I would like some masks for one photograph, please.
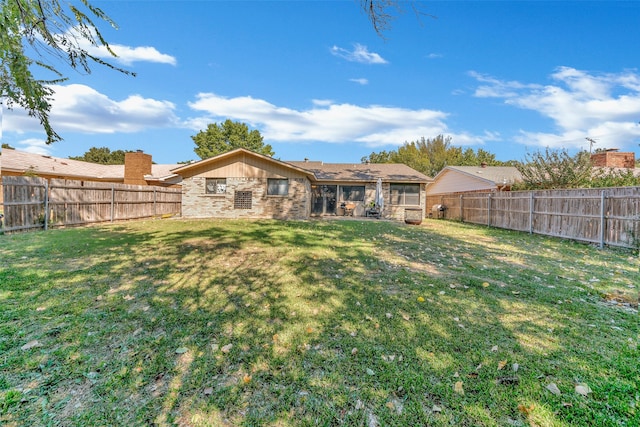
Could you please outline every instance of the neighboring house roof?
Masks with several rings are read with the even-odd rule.
[[[490,190],[504,186],[510,186],[517,182],[522,181],[522,177],[519,171],[515,167],[503,166],[448,166],[438,173],[434,179],[433,183],[427,187],[427,194],[439,194],[469,191]]]
[[[0,167],[3,172],[20,173],[30,172],[41,175],[63,176],[73,179],[94,179],[106,181],[120,181],[124,179],[124,165],[105,165],[44,155],[9,149],[3,149],[0,158]],[[170,170],[178,165],[152,165],[152,174],[145,176],[155,180],[160,180],[171,175]]]
[[[179,184],[181,180],[180,176],[171,171],[180,165],[175,164],[152,164],[152,174],[144,176],[145,180],[175,184]]]
[[[444,169],[450,169],[482,179],[497,185],[513,184],[522,180],[522,176],[516,167],[508,166],[450,166]]]
[[[433,179],[403,164],[371,163],[368,164],[364,163],[359,164],[355,163],[326,163],[314,161],[289,161],[288,163],[313,172],[317,181],[341,181],[364,182],[375,182],[379,177],[385,182],[412,182],[429,183]]]

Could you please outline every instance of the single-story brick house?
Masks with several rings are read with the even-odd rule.
[[[381,178],[384,198],[382,218],[403,219],[407,209],[420,209],[424,215],[426,196],[426,186],[432,179],[403,164],[335,164],[312,161],[281,161],[244,149],[237,149],[217,156],[179,167],[170,172],[182,176],[182,216],[188,218],[259,218],[306,219],[312,216],[342,215],[346,212],[341,205],[345,203],[354,208],[348,210],[355,216],[365,216],[375,197],[377,180]]]

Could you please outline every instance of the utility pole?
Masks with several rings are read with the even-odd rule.
[[[592,138],[588,137],[584,138],[590,143],[590,148],[589,152],[591,155],[593,146],[594,145],[598,142]]]

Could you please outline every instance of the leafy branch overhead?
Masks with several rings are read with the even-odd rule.
[[[48,144],[63,139],[52,127],[49,118],[53,93],[51,85],[58,84],[67,80],[63,73],[55,67],[53,63],[62,62],[77,71],[91,73],[91,63],[96,63],[128,75],[136,74],[108,63],[89,52],[86,46],[97,47],[104,47],[113,57],[117,57],[99,31],[94,19],[104,21],[116,29],[115,23],[99,8],[92,5],[86,0],[80,0],[84,10],[70,2],[63,4],[58,0],[41,1],[37,0],[8,0],[0,2],[0,91],[1,102],[11,109],[16,105],[25,109],[29,115],[39,120],[46,134]],[[33,66],[37,67],[54,75],[51,79],[39,79],[34,75]],[[31,57],[26,52],[28,47],[34,52]]]
[[[91,73],[91,64],[99,64],[125,74],[136,76],[133,72],[117,67],[90,53],[90,49],[95,47],[104,48],[113,58],[117,57],[99,30],[95,20],[102,21],[117,29],[116,23],[99,8],[84,0],[62,2],[58,0],[2,0],[0,5],[0,104],[12,109],[16,106],[24,108],[29,115],[38,119],[46,135],[46,142],[50,144],[63,138],[53,129],[49,118],[54,92],[51,86],[66,81],[67,77],[53,64],[62,62],[78,72]],[[394,8],[399,11],[398,2],[391,0],[361,0],[361,6],[379,35],[388,28],[393,15],[389,10]],[[53,75],[51,79],[42,79],[34,76],[34,68]]]

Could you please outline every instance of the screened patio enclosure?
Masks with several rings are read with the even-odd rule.
[[[365,185],[312,185],[311,188],[312,193],[311,210],[312,215],[320,216],[323,215],[336,215],[341,214],[340,209],[340,205],[346,202],[363,203],[365,199]]]

